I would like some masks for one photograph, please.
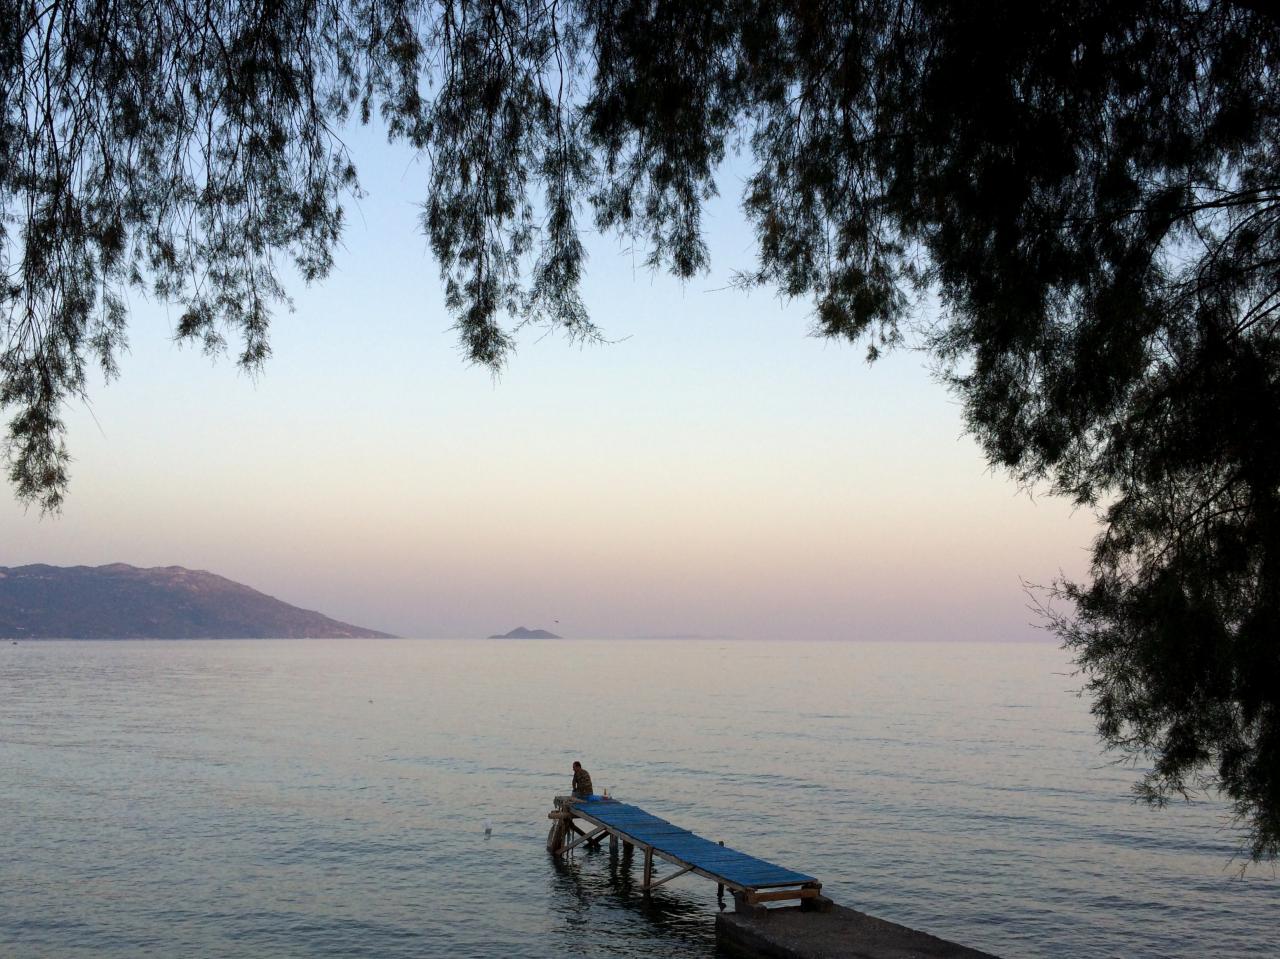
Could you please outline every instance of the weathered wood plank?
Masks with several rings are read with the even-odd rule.
[[[820,896],[820,888],[808,887],[803,888],[766,891],[747,890],[746,895],[749,903],[754,904],[758,903],[796,899],[805,899]]]

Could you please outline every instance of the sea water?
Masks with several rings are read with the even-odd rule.
[[[1280,883],[1271,867],[1242,870],[1227,808],[1211,801],[1154,811],[1130,802],[1135,771],[1102,754],[1065,652],[1044,644],[663,641],[293,641],[28,642],[0,647],[0,953],[5,957],[407,957],[714,956],[715,885],[697,876],[681,876],[646,900],[638,891],[640,863],[619,862],[604,848],[557,861],[544,851],[553,796],[568,792],[574,758],[590,770],[597,788],[741,850],[817,876],[835,901],[1005,957],[1275,956]]]

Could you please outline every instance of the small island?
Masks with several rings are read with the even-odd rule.
[[[546,630],[538,629],[530,629],[520,626],[505,634],[497,634],[489,636],[488,639],[561,639],[562,637]]]

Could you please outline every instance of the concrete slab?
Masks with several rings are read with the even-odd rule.
[[[765,914],[752,916],[721,911],[716,918],[717,941],[727,955],[749,959],[997,959],[991,955],[838,905],[832,905],[828,911],[804,911],[797,907],[768,909]]]

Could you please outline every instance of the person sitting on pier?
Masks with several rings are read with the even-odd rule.
[[[593,794],[593,786],[590,774],[578,761],[573,761],[572,796],[579,798],[585,798]]]

